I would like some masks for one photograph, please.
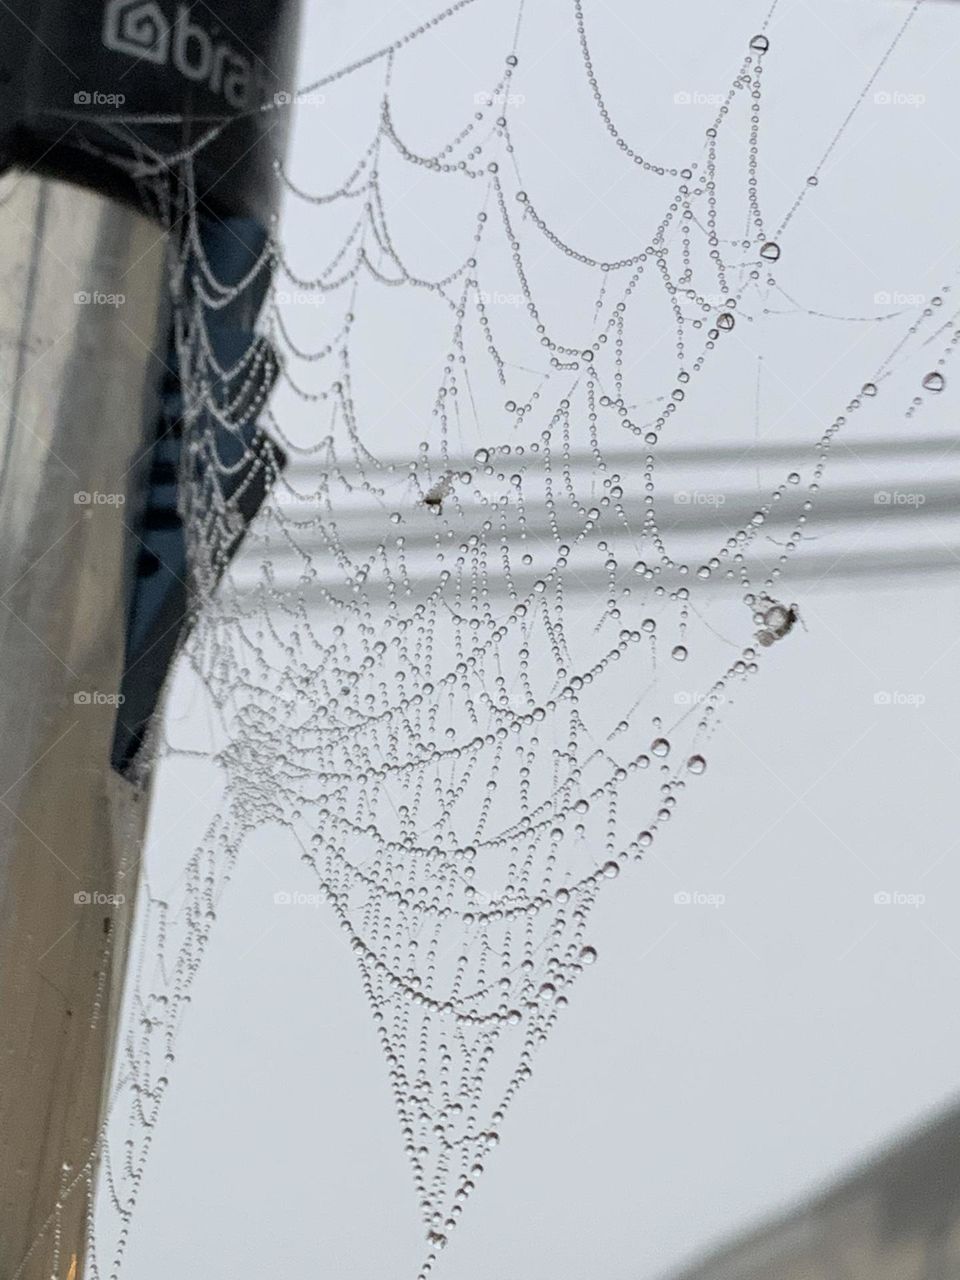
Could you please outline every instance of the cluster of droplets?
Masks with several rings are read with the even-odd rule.
[[[280,495],[271,517],[311,568],[285,590],[272,569],[262,588],[270,625],[257,625],[249,649],[264,660],[257,713],[245,717],[257,741],[232,743],[227,760],[243,822],[274,821],[284,805],[310,868],[354,951],[384,1055],[430,1248],[421,1274],[426,1275],[453,1231],[497,1141],[513,1098],[533,1072],[535,1055],[597,951],[585,935],[597,893],[649,850],[689,784],[706,770],[705,746],[734,685],[757,671],[752,643],[732,660],[713,642],[722,669],[692,708],[667,719],[645,712],[639,695],[667,659],[677,673],[690,661],[693,566],[674,556],[657,510],[656,448],[759,277],[755,262],[775,263],[780,249],[765,235],[752,172],[747,194],[758,240],[736,266],[727,261],[716,231],[709,232],[702,264],[694,240],[698,223],[717,227],[716,142],[740,93],[759,98],[755,43],[713,127],[708,158],[673,168],[651,165],[617,136],[588,56],[578,9],[586,73],[605,125],[636,165],[674,183],[650,240],[627,258],[608,260],[565,243],[521,182],[507,104],[519,57],[511,52],[496,87],[450,143],[427,156],[401,137],[385,93],[378,134],[359,169],[376,257],[372,275],[432,292],[450,315],[450,333],[433,403],[434,428],[410,463],[380,459],[369,445],[350,377],[353,318],[371,304],[362,235],[332,260],[327,275],[310,280],[275,253],[292,281],[328,294],[349,290],[348,317],[336,338],[310,352],[285,344],[286,363],[338,366],[303,396],[332,412],[321,472],[310,475],[314,500],[292,525]],[[414,272],[397,251],[376,158],[385,145],[419,168],[457,176],[481,188],[471,250],[459,269],[436,281]],[[632,406],[625,369],[625,330],[642,278],[653,272],[676,326],[677,372],[650,416]],[[507,247],[525,313],[546,362],[540,382],[520,392],[496,332],[480,273],[499,236]],[[537,241],[597,273],[598,291],[586,342],[559,335],[536,296],[528,258]],[[504,389],[505,441],[486,436],[468,457],[453,447],[484,359]],[[358,555],[344,491],[387,520],[379,540]],[[639,438],[645,451],[643,490],[606,459],[622,441]],[[730,535],[710,562],[736,561],[746,582],[746,554],[761,518]],[[288,789],[273,766],[285,733],[298,767]],[[319,640],[310,600],[336,618]],[[584,625],[582,595],[571,612],[569,597],[586,583],[592,618]],[[278,345],[286,338],[279,313],[268,319]],[[720,287],[726,300],[718,309],[704,300]],[[383,504],[403,480],[404,502]],[[609,692],[624,684],[624,706]],[[298,729],[287,729],[292,704]]]

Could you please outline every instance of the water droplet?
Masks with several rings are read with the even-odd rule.
[[[654,740],[651,746],[651,750],[654,755],[662,758],[668,756],[670,749],[670,742],[665,738],[661,737]]]
[[[694,754],[688,759],[687,766],[690,772],[697,775],[701,774],[705,771],[706,765],[705,758],[699,754]]]
[[[717,319],[717,326],[719,329],[729,331],[733,329],[735,324],[735,318],[730,312],[721,312]]]
[[[749,47],[756,52],[766,52],[769,48],[769,41],[767,36],[759,33],[751,38]]]
[[[871,382],[866,382],[861,389],[861,394],[868,397],[876,396],[877,392],[877,388],[875,384]]]
[[[933,371],[926,374],[922,380],[922,385],[925,390],[932,392],[938,392],[942,391],[945,385],[945,380],[942,374],[937,371]]]
[[[581,948],[579,956],[580,962],[586,965],[593,964],[597,958],[597,953],[594,947],[588,945]]]
[[[685,661],[688,655],[688,651],[685,646],[678,644],[672,650],[671,655],[674,660],[681,662]]]
[[[607,878],[615,878],[619,875],[620,869],[619,864],[612,860],[605,863],[602,869],[602,874]]]
[[[770,241],[766,241],[762,246],[760,250],[760,256],[764,259],[772,262],[778,260],[780,256],[780,247],[776,242]]]

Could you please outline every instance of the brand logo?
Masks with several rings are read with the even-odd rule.
[[[174,19],[170,20],[157,0],[108,0],[104,10],[102,42],[108,50],[159,65],[172,65],[177,72],[191,82],[205,84],[211,92],[223,97],[230,106],[239,110],[257,105],[264,95],[257,95],[260,78],[248,59],[226,41],[217,37],[192,19],[189,5],[179,3]]]
[[[116,52],[132,56],[162,65],[168,61],[170,44],[170,27],[164,14],[156,0],[109,0],[104,13],[103,43],[108,48]]]

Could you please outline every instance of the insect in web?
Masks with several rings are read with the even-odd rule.
[[[423,504],[437,515],[442,514],[443,501],[452,492],[454,476],[450,473],[446,473],[427,491],[422,500]]]
[[[768,647],[784,637],[791,631],[798,620],[802,622],[797,605],[793,602],[788,606],[774,600],[762,611],[760,628],[755,635],[760,646]]]

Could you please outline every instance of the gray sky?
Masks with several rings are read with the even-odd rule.
[[[921,494],[955,474],[950,389],[920,416],[903,419],[926,355],[898,366],[885,393],[852,424],[834,474],[859,494],[859,519],[814,526],[816,569],[790,585],[804,618],[724,713],[704,776],[695,781],[652,855],[601,898],[588,932],[601,958],[581,980],[504,1127],[504,1136],[436,1274],[464,1280],[653,1280],[699,1250],[796,1197],[953,1095],[960,1038],[954,1015],[960,960],[954,795],[958,760],[954,676],[960,597],[951,574],[844,578],[842,558],[863,549],[957,548],[953,519],[914,507],[893,526],[872,494],[899,488]],[[133,1226],[126,1270],[133,1277],[327,1274],[348,1280],[416,1276],[423,1236],[379,1050],[351,955],[322,908],[274,909],[277,889],[313,889],[287,839],[263,829],[220,905],[216,936],[199,975]],[[916,18],[783,237],[782,287],[808,310],[873,318],[899,309],[896,294],[931,296],[955,277],[957,240],[952,71],[960,27],[951,6],[926,4]],[[569,4],[527,0],[514,118],[524,182],[565,235],[621,254],[659,206],[642,174],[628,172],[585,95]],[[795,444],[799,457],[895,344],[911,316],[866,325],[796,314],[775,321],[756,308],[711,379],[706,404],[685,420],[683,446]],[[768,4],[648,6],[585,2],[596,66],[621,131],[670,164],[691,155]],[[862,0],[781,0],[766,61],[761,172],[773,224],[787,211],[890,44],[908,6]],[[516,5],[482,0],[424,53],[398,60],[394,89],[403,132],[427,151],[499,76]],[[296,177],[336,186],[368,137],[379,95],[377,74],[299,108],[292,158]],[[409,30],[433,5],[308,1],[301,79],[304,84]],[[212,770],[173,760],[160,771],[150,877],[171,882],[218,803]],[[415,360],[436,358],[428,327],[373,344],[378,376],[362,377],[379,449],[402,458],[423,434],[418,393],[391,407]],[[392,208],[406,245],[434,267],[464,239],[456,201],[409,177]],[[323,264],[337,248],[319,213],[291,206],[286,243]],[[171,735],[204,715],[182,679],[171,704]],[[757,492],[758,464],[745,457],[723,484]],[[663,696],[676,707],[693,678],[665,671]],[[730,152],[720,183],[745,183],[744,155]],[[540,283],[556,302],[576,287],[561,273]],[[905,447],[878,462],[868,442],[894,439]],[[764,357],[760,427],[753,414],[758,354]],[[723,897],[720,905],[676,902],[677,893]],[[304,414],[289,426],[308,441],[317,421]],[[637,383],[664,358],[654,339]],[[945,445],[919,456],[910,445],[932,437]],[[705,466],[693,482],[706,490],[717,480]]]

